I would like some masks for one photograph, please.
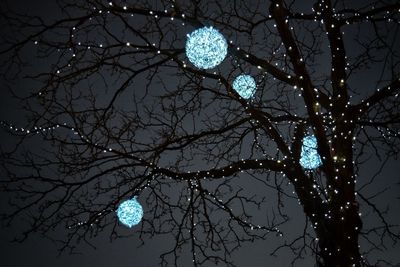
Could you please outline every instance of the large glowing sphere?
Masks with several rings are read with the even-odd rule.
[[[192,64],[198,68],[203,69],[210,69],[215,67],[221,63],[227,55],[227,51],[228,47],[226,40],[222,34],[217,30],[212,27],[204,27],[194,31],[188,35],[186,46],[186,54],[189,60]]]
[[[141,220],[143,216],[143,209],[139,202],[134,198],[129,200],[122,202],[119,206],[117,210],[117,215],[121,223],[129,227],[131,227],[138,224]]]
[[[247,99],[251,98],[254,94],[256,90],[256,83],[253,77],[249,75],[240,75],[235,78],[235,79],[233,83],[233,88],[242,98]]]
[[[307,136],[303,138],[303,141],[301,151],[300,165],[305,169],[314,169],[319,167],[322,163],[320,156],[318,153],[317,148],[317,140],[315,136],[311,135],[312,136]]]

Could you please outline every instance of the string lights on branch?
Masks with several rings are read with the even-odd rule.
[[[227,42],[223,35],[217,30],[212,27],[204,27],[199,29],[198,29],[187,35],[186,50],[186,55],[191,63],[195,66],[200,69],[211,69],[219,65],[225,58],[227,54],[228,46]]]
[[[226,212],[229,224],[233,222],[251,236],[265,237],[256,233],[261,230],[283,234],[278,228],[253,224],[245,212],[250,205],[264,206],[264,197],[249,197],[248,192],[238,193],[245,187],[231,183],[240,175],[252,176],[255,180],[267,174],[266,186],[275,188],[279,195],[287,188],[293,188],[293,195],[301,205],[314,230],[317,256],[324,260],[348,258],[346,264],[333,264],[337,266],[353,266],[347,263],[358,262],[357,238],[360,232],[357,191],[355,186],[357,174],[350,166],[358,166],[356,153],[358,142],[358,127],[376,127],[373,139],[395,144],[392,137],[399,138],[400,132],[391,123],[379,122],[381,116],[398,114],[395,100],[390,99],[399,95],[399,80],[377,91],[363,103],[353,104],[351,87],[352,53],[348,59],[343,43],[344,26],[360,21],[391,21],[400,10],[385,11],[385,15],[374,18],[374,10],[358,13],[333,8],[329,2],[323,0],[312,8],[313,13],[293,13],[294,9],[273,1],[267,20],[267,31],[247,31],[247,25],[261,27],[252,23],[234,24],[236,16],[220,20],[207,13],[189,11],[186,16],[172,1],[161,7],[120,6],[117,2],[96,3],[86,25],[86,19],[79,23],[60,25],[70,31],[67,45],[47,41],[47,33],[38,35],[32,40],[40,52],[49,46],[58,48],[60,63],[51,67],[49,83],[32,95],[47,105],[51,92],[57,89],[56,103],[60,102],[61,112],[49,102],[49,110],[39,120],[29,119],[30,126],[22,128],[0,120],[0,126],[17,138],[36,135],[60,145],[60,164],[66,163],[67,168],[59,168],[69,186],[70,169],[76,166],[72,160],[93,157],[93,161],[115,165],[115,171],[99,172],[93,181],[106,176],[116,178],[110,186],[119,185],[121,181],[138,183],[125,199],[114,200],[75,224],[82,215],[78,207],[68,228],[104,227],[100,220],[110,216],[125,227],[132,228],[142,222],[144,210],[137,197],[146,188],[152,189],[148,195],[160,193],[160,198],[176,192],[163,189],[179,183],[188,191],[175,204],[165,201],[164,209],[187,208],[194,256],[202,239],[195,236],[208,226],[212,234],[220,225],[203,226],[202,221],[208,218],[207,209]],[[122,86],[116,93],[107,110],[108,116],[97,116],[98,110],[102,111],[103,101],[97,101],[97,83],[90,82],[99,78],[91,73],[104,75],[106,93],[104,97],[109,98],[109,83],[124,79],[116,69],[125,74],[127,70],[144,76],[126,80],[126,85],[145,79],[147,93],[156,85],[158,89],[138,100],[136,90],[131,96],[125,110],[125,101],[120,101]],[[326,26],[322,32],[330,46],[305,46],[297,33],[304,25],[295,22],[306,19],[306,30],[313,29],[312,23]],[[58,102],[58,91],[69,93],[69,86],[74,79],[90,81],[89,89],[82,96],[96,92],[96,97]],[[105,27],[115,14],[122,20],[135,15],[145,18],[146,29],[126,19],[126,33],[117,26],[117,34]],[[309,55],[325,53],[325,48],[332,58],[331,66],[320,70]],[[317,148],[332,154],[334,162],[315,172],[323,163]],[[177,27],[177,23],[194,26],[210,20],[217,28],[207,26],[188,31]],[[291,158],[291,140],[301,141],[300,157]],[[82,108],[82,114],[89,114],[84,122],[74,107],[93,100],[93,107]],[[269,175],[275,175],[275,182],[281,179],[294,186],[269,185]],[[301,140],[296,137],[307,127],[319,136],[308,134]],[[223,63],[228,54],[228,42],[221,31],[229,35],[229,58],[218,73],[215,69]],[[236,228],[226,228],[229,232],[220,243],[230,242],[230,233],[236,234]],[[71,116],[75,123],[48,124]],[[230,205],[237,200],[242,202],[243,211],[238,212]],[[146,213],[151,214],[160,206],[147,204]],[[155,224],[144,224],[143,233],[150,233]],[[395,104],[381,115],[387,99]],[[93,27],[98,38],[85,38]],[[319,41],[319,36],[311,32],[312,41]],[[235,93],[228,95],[219,93],[224,89]],[[213,81],[203,83],[197,75]],[[185,123],[187,116],[192,116],[192,124]],[[175,153],[179,153],[175,161],[168,158]],[[121,173],[126,161],[130,169]],[[351,246],[355,249],[349,253],[342,252]],[[330,239],[332,231],[338,233],[338,237]],[[179,229],[186,230],[189,224],[182,224]],[[313,237],[307,229],[303,237]],[[76,157],[73,151],[86,152]],[[93,166],[76,170],[82,173]],[[165,223],[157,213],[155,219]],[[166,66],[169,71],[158,74]],[[171,93],[169,82],[175,83]],[[232,187],[229,193],[223,186]],[[194,68],[187,68],[188,60]],[[257,92],[257,103],[252,102]],[[231,99],[237,98],[244,106]],[[204,201],[204,212],[199,204]],[[226,9],[222,14],[232,15]],[[206,164],[206,170],[197,169]],[[298,163],[304,169],[297,171]],[[131,113],[133,101],[135,113]],[[247,70],[256,76],[247,75]],[[198,91],[207,93],[199,96]],[[82,207],[87,208],[83,199]],[[334,75],[324,75],[328,71]]]

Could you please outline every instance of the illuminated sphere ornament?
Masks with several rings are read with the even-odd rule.
[[[139,202],[134,198],[129,200],[122,202],[119,206],[117,210],[117,215],[121,223],[129,227],[131,227],[138,224],[141,220],[143,216],[143,209]]]
[[[198,68],[203,69],[211,69],[217,66],[223,61],[227,54],[227,50],[228,46],[226,40],[222,34],[217,30],[212,27],[204,27],[194,31],[188,35],[186,46],[186,54],[189,60],[192,64]]]
[[[322,163],[320,156],[318,153],[317,148],[317,140],[315,136],[314,135],[310,135],[303,138],[303,141],[301,151],[300,165],[305,169],[314,169],[319,167]]]
[[[253,77],[249,75],[240,75],[235,78],[235,79],[233,83],[233,88],[242,98],[247,99],[251,98],[254,94],[256,90],[256,83]]]

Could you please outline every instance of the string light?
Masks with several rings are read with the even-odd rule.
[[[194,31],[190,34],[188,36],[185,49],[186,49],[186,54],[190,62],[198,68],[203,69],[211,69],[215,67],[221,63],[225,58],[227,54],[227,50],[228,46],[226,40],[222,34],[217,30],[212,27],[204,27]]]
[[[256,90],[256,83],[253,77],[249,75],[240,75],[235,78],[235,79],[233,83],[233,88],[242,98],[247,99],[251,98],[254,94]]]
[[[305,169],[314,169],[319,167],[322,163],[320,156],[318,153],[317,148],[317,140],[315,136],[311,135],[303,138],[301,152],[300,165]]]
[[[186,48],[186,54],[192,64],[201,69],[211,69],[221,64],[227,54],[227,46],[225,38],[216,30],[211,27],[205,27],[192,32],[188,37]],[[322,164],[320,155],[317,150],[317,141],[315,136],[306,136],[303,140],[300,163],[303,168],[308,169],[313,169],[317,168]],[[132,227],[140,222],[143,216],[143,208],[134,197],[133,199],[125,201],[118,208],[117,213],[119,220],[125,225]],[[256,83],[253,77],[246,75],[239,75],[233,82],[233,88],[242,98],[247,99],[253,97],[256,91]],[[10,130],[22,135],[37,134],[52,130],[61,126],[44,128],[38,127],[34,127],[33,129],[19,128],[2,122],[3,126],[7,126]],[[324,217],[331,219],[330,210]],[[251,230],[261,226],[256,226],[249,224]],[[339,84],[344,85],[344,79],[341,79]],[[385,133],[378,129],[382,136],[385,137]],[[333,23],[330,28],[338,28]],[[127,42],[125,46],[131,46],[131,43]],[[110,148],[104,150],[104,152],[113,150]],[[79,134],[72,128],[71,129],[75,134]],[[113,6],[113,2],[109,2],[109,6]],[[303,75],[298,78],[303,81]],[[398,136],[398,132],[391,135]],[[98,46],[103,48],[103,43]],[[126,5],[122,8],[126,11]],[[156,52],[160,55],[160,49]],[[294,89],[297,89],[297,85],[294,85]],[[335,188],[334,192],[337,194],[338,192]],[[261,65],[256,68],[262,69]],[[151,10],[149,14],[154,14]],[[320,11],[316,13],[320,16]],[[174,20],[174,16],[169,19]],[[36,46],[39,41],[35,41]],[[293,47],[289,47],[290,52]],[[186,68],[186,63],[182,65]],[[336,71],[333,67],[331,71]],[[56,74],[60,74],[59,69]],[[262,161],[258,164],[262,166]],[[344,216],[340,218],[344,221]],[[319,223],[315,222],[315,227]],[[286,78],[291,79],[290,75]],[[299,90],[303,91],[302,86]],[[333,159],[337,160],[336,155]],[[355,16],[361,16],[356,13]],[[71,55],[75,57],[76,53]],[[278,63],[274,64],[279,67]],[[320,106],[317,101],[316,105]],[[288,23],[287,19],[284,23]],[[89,45],[86,49],[90,49]],[[240,50],[238,46],[236,50]],[[327,142],[331,143],[331,139]],[[208,177],[200,177],[205,179]],[[318,237],[314,240],[318,241]],[[181,17],[184,18],[184,13]],[[350,22],[346,21],[347,25]],[[78,43],[79,47],[82,44]],[[247,59],[250,56],[246,55]],[[304,60],[300,59],[301,63]],[[39,95],[43,94],[40,91]],[[340,132],[341,136],[344,133]],[[81,136],[82,140],[85,137]],[[341,210],[345,208],[341,207]],[[366,18],[369,19],[368,15]],[[332,106],[331,102],[329,105]]]
[[[143,216],[143,209],[139,202],[137,201],[135,196],[135,198],[125,201],[121,203],[117,210],[117,215],[120,222],[130,228],[135,225],[139,224]]]

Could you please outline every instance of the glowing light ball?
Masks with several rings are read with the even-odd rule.
[[[189,60],[192,64],[198,68],[203,69],[210,69],[215,67],[223,61],[227,54],[227,50],[228,46],[226,40],[222,34],[217,30],[212,27],[204,27],[191,32],[188,36],[185,49],[186,49],[186,54]]]
[[[235,78],[235,79],[233,83],[233,88],[242,98],[247,99],[251,98],[254,94],[256,90],[256,83],[253,77],[249,75],[240,75]]]
[[[143,209],[139,202],[134,198],[129,200],[122,202],[119,206],[117,210],[117,215],[120,222],[125,225],[129,227],[131,227],[138,224],[141,220],[143,216]]]
[[[320,166],[322,163],[320,156],[318,153],[317,148],[317,140],[315,136],[314,135],[310,135],[303,138],[303,141],[301,151],[300,165],[305,169],[314,169]]]

